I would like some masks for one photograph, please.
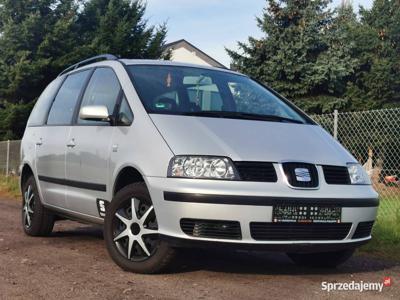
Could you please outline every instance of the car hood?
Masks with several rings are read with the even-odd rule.
[[[354,158],[320,126],[314,125],[234,119],[154,114],[150,114],[151,119],[175,155],[189,154],[194,155],[210,155],[230,157],[233,161],[269,161],[274,162],[291,161],[308,162],[316,164],[343,165],[349,162],[355,162]]]

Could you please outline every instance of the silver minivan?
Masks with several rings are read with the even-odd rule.
[[[229,70],[164,61],[118,59],[111,55],[101,55],[76,64],[62,72],[43,92],[31,113],[22,142],[21,187],[23,196],[22,217],[23,228],[27,235],[41,236],[50,235],[55,221],[66,219],[103,224],[105,241],[110,256],[122,269],[142,273],[158,273],[170,265],[179,247],[224,247],[228,249],[273,250],[286,252],[295,263],[320,267],[334,267],[349,258],[356,247],[369,241],[379,202],[368,176],[352,155],[302,111],[271,89],[246,76]]]

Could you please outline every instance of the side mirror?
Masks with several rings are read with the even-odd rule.
[[[79,118],[83,120],[97,121],[110,122],[110,117],[107,106],[85,106],[80,109],[79,116]]]

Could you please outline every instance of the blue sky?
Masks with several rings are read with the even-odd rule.
[[[261,15],[266,3],[266,0],[147,0],[147,10],[146,14],[150,24],[158,24],[166,21],[169,29],[167,41],[170,42],[184,38],[198,47],[211,56],[225,65],[229,66],[230,60],[224,49],[225,46],[231,49],[236,49],[237,41],[246,41],[248,36],[260,37],[261,33],[256,24],[255,17]],[[373,0],[353,0],[352,3],[355,8],[361,5],[367,8],[371,7]],[[333,0],[332,6],[340,4],[342,0]]]

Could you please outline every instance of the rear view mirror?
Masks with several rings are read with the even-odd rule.
[[[83,120],[98,121],[104,121],[108,122],[110,121],[110,117],[107,106],[85,106],[80,109],[79,117]]]

